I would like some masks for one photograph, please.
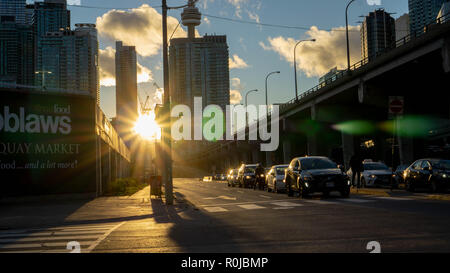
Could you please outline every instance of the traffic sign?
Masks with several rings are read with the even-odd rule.
[[[390,96],[389,98],[389,102],[388,109],[390,118],[391,117],[395,117],[402,116],[404,112],[404,97],[402,96]]]

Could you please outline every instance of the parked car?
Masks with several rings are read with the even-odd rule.
[[[258,164],[242,164],[240,168],[239,167],[238,175],[239,187],[250,188],[254,188],[256,181],[256,176],[255,171],[258,166]]]
[[[234,186],[239,185],[238,176],[238,169],[233,169],[228,173],[227,180],[228,187],[236,187]]]
[[[267,191],[276,193],[280,191],[285,191],[286,189],[284,180],[285,178],[285,170],[290,166],[288,165],[274,165],[276,166],[272,166],[266,175],[266,181]]]
[[[207,176],[203,177],[203,182],[212,182],[213,180],[213,176]]]
[[[411,164],[404,172],[404,178],[407,190],[414,192],[418,188],[428,188],[431,192],[435,192],[447,190],[450,188],[450,160],[436,159],[420,159]]]
[[[311,156],[313,157],[299,157],[292,160],[285,172],[286,190],[289,196],[293,195],[294,191],[297,191],[301,197],[305,197],[310,194],[316,192],[321,192],[326,196],[332,191],[338,191],[344,197],[349,197],[350,193],[350,180],[347,174],[345,174],[335,162],[326,157]]]
[[[392,179],[393,173],[391,169],[382,162],[374,162],[370,160],[366,160],[363,162],[363,166],[364,170],[361,173],[361,187],[378,187],[382,186],[387,187],[392,187]],[[350,168],[347,173],[348,177],[352,177],[352,171]]]
[[[410,165],[403,164],[398,166],[394,172],[393,177],[395,180],[397,185],[402,184],[404,184],[404,172],[409,166]]]

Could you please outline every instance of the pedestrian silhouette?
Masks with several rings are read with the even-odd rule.
[[[350,160],[350,165],[352,172],[352,185],[355,186],[355,175],[357,180],[356,187],[359,188],[361,187],[361,173],[363,170],[363,165],[361,155],[360,157],[359,153],[357,153],[353,155]]]

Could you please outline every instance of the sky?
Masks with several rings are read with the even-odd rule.
[[[249,94],[249,104],[265,104],[265,76],[272,71],[282,71],[269,78],[269,104],[286,102],[295,97],[293,57],[293,49],[297,40],[315,38],[316,42],[304,42],[297,49],[297,58],[299,93],[306,91],[318,84],[318,78],[334,67],[342,68],[346,67],[345,28],[345,8],[349,0],[200,0],[197,5],[202,15],[202,23],[197,29],[199,35],[214,34],[227,36],[230,59],[230,95],[233,103],[244,103],[245,92],[256,88],[260,92]],[[161,87],[163,83],[162,68],[161,7],[161,0],[140,1],[136,0],[68,0],[72,25],[79,23],[96,23],[99,32],[100,52],[101,92],[101,107],[107,116],[115,117],[114,56],[116,40],[122,40],[125,45],[136,45],[138,57],[138,92],[142,101],[149,95],[153,105],[161,96],[152,83],[156,82]],[[408,0],[356,0],[349,9],[350,38],[352,63],[361,60],[360,37],[359,28],[361,17],[378,8],[383,8],[397,18],[408,12]],[[280,28],[249,24],[244,24],[215,18],[210,16],[216,16],[259,23],[292,26],[297,28]],[[169,36],[178,24],[182,10],[169,10]],[[174,33],[174,37],[184,37],[187,29],[181,25]],[[184,5],[188,0],[167,0],[169,6]]]

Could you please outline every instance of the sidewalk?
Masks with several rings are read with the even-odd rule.
[[[362,188],[358,189],[356,188],[351,188],[351,194],[366,195],[371,195],[387,197],[412,197],[420,199],[433,200],[450,201],[450,194],[446,193],[438,193],[432,194],[425,192],[414,193],[407,191],[403,189],[393,189],[393,190],[386,188]]]

